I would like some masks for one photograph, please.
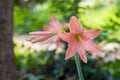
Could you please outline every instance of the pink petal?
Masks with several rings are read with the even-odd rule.
[[[51,24],[55,22],[56,20],[56,18],[54,14],[52,14],[50,18]]]
[[[56,29],[58,29],[64,25],[61,24],[60,23],[56,18],[54,14],[52,14],[50,20],[50,25]]]
[[[55,29],[53,27],[49,26],[44,26],[44,28],[42,28],[46,31],[53,31]]]
[[[77,48],[78,53],[81,58],[81,60],[85,63],[87,63],[87,59],[84,49],[80,43],[79,46]]]
[[[29,40],[30,41],[34,40],[34,39],[38,37],[35,36],[31,36]]]
[[[37,37],[31,40],[32,43],[41,42],[42,42],[50,38],[51,37],[53,36],[49,35],[47,36],[43,36]]]
[[[50,43],[55,42],[52,40],[56,37],[54,36],[53,36],[41,42],[44,43]]]
[[[50,37],[48,36],[48,38],[45,39],[45,36],[42,36],[42,37],[44,37],[44,40],[41,39],[41,41],[38,41],[38,42],[42,42],[42,43],[51,43],[53,42],[56,43],[57,48],[59,44],[59,41],[60,41],[57,35],[50,36]],[[41,36],[40,37],[41,37]]]
[[[84,29],[82,25],[78,19],[74,16],[73,15],[70,19],[71,32],[74,33],[81,33],[85,30]]]
[[[90,39],[94,39],[95,38],[99,35],[100,31],[100,29],[95,29],[97,30],[89,30],[85,32],[85,36],[86,34]]]
[[[58,36],[63,40],[67,42],[71,41],[70,40],[70,33],[58,33]]]
[[[101,51],[101,49],[95,44],[97,43],[95,43],[90,39],[89,38],[84,36],[85,37],[81,40],[82,44],[86,50],[88,50],[92,52],[96,52],[100,53]]]
[[[56,41],[56,46],[58,47],[60,42],[60,38],[59,37]]]
[[[71,43],[70,45],[69,43],[69,46],[66,52],[65,59],[68,59],[72,57],[76,52],[76,44],[75,43]]]
[[[45,32],[39,31],[37,32],[30,32],[29,34],[32,36],[38,36],[49,35],[53,33],[51,32]]]

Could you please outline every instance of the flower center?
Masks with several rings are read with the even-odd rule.
[[[81,34],[76,34],[75,37],[76,40],[79,41],[80,41],[81,37],[82,37]]]

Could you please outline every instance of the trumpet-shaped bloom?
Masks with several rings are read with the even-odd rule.
[[[82,25],[79,21],[75,16],[72,16],[70,20],[70,25],[71,29],[70,33],[59,33],[59,35],[62,39],[63,40],[67,42],[68,42],[68,50],[67,48],[65,59],[70,59],[68,58],[72,57],[77,51],[78,53],[81,58],[83,62],[87,63],[87,59],[86,57],[85,50],[87,50],[93,52],[101,52],[101,50],[92,40],[97,37],[100,32],[100,31],[99,29],[93,30],[91,30],[85,31]]]
[[[60,39],[58,35],[57,35],[59,31],[63,28],[64,25],[59,22],[56,18],[54,14],[52,14],[50,20],[50,26],[44,26],[44,31],[32,32],[29,34],[31,35],[30,40],[32,43],[43,42],[47,43],[48,42],[55,42],[57,46],[58,46]]]

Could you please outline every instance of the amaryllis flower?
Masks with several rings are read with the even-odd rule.
[[[87,59],[86,57],[85,50],[87,50],[93,52],[101,52],[101,49],[92,41],[96,36],[97,38],[97,36],[100,32],[100,30],[99,29],[93,30],[91,30],[85,31],[82,25],[79,21],[75,16],[72,16],[70,20],[70,25],[71,29],[70,33],[59,33],[59,35],[62,39],[63,40],[67,42],[68,42],[68,50],[67,48],[65,59],[69,59],[71,57],[77,52],[81,58],[83,62],[87,63]]]
[[[46,31],[31,32],[30,35],[31,35],[30,40],[32,43],[42,42],[46,42],[44,43],[49,42],[55,42],[57,46],[58,46],[60,39],[58,35],[58,31],[59,33],[60,29],[61,31],[64,25],[59,22],[56,18],[54,14],[52,14],[50,20],[50,26],[44,26],[44,30]]]

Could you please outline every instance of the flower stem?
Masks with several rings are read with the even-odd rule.
[[[76,66],[79,78],[79,80],[84,80],[83,73],[82,75],[82,70],[79,57],[78,54],[76,54],[74,55]]]

